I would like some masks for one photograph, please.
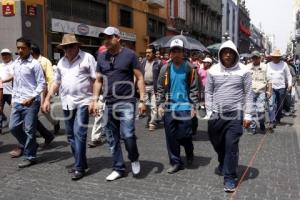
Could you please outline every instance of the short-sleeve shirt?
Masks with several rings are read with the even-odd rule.
[[[91,54],[79,50],[78,55],[74,58],[73,62],[70,63],[66,57],[61,58],[57,65],[57,70],[55,74],[55,79],[56,83],[60,84],[60,94],[62,105],[63,110],[73,110],[79,107],[89,105],[92,95],[92,90],[93,82],[95,79],[95,74],[96,62],[94,58]]]
[[[8,63],[4,63],[0,64],[0,76],[1,80],[5,80],[10,77],[13,76],[13,61],[12,61]],[[3,94],[7,94],[11,95],[12,93],[13,88],[12,81],[6,83],[3,83],[2,88],[3,86]]]
[[[123,47],[117,55],[113,55],[108,51],[99,54],[98,57],[97,67],[96,71],[102,74],[104,78],[103,81],[103,93],[104,99],[107,105],[122,102],[135,102],[136,100],[135,96],[134,75],[134,69],[140,69],[139,64],[137,57],[134,52],[130,49]]]

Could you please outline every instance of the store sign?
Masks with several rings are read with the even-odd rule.
[[[77,35],[80,35],[94,37],[98,38],[100,33],[104,30],[104,28],[87,25],[82,23],[78,23],[69,21],[52,18],[51,23],[51,30],[56,32],[69,33],[73,33]],[[136,41],[136,33],[120,32],[120,36],[122,40],[132,41]]]
[[[15,14],[15,1],[13,0],[3,0],[2,3],[2,12],[3,16],[14,16]]]
[[[37,12],[36,6],[34,5],[27,5],[26,15],[27,14],[29,16],[36,16]]]

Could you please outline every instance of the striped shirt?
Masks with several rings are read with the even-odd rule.
[[[220,64],[217,64],[211,67],[207,74],[207,80],[205,90],[205,103],[208,115],[211,115],[212,112],[221,113],[236,111],[244,111],[244,118],[249,120],[251,119],[252,103],[253,100],[252,95],[252,80],[250,72],[245,65],[239,63],[234,66],[235,67],[227,68]]]

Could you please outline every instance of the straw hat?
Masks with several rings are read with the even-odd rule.
[[[275,49],[270,55],[272,57],[281,57],[282,55],[279,49]]]
[[[62,39],[62,43],[57,46],[59,48],[63,48],[63,46],[73,44],[80,44],[79,40],[78,42],[74,34],[64,34],[63,38]]]

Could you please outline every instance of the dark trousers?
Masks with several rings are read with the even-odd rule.
[[[238,166],[239,152],[239,140],[243,132],[242,123],[242,114],[238,112],[230,112],[228,113],[223,113],[222,116],[220,114],[214,113],[208,122],[208,134],[211,142],[214,148],[218,155],[219,165],[223,172],[224,176],[224,180],[234,180],[237,176],[236,170]]]
[[[3,94],[2,105],[1,104],[2,108],[2,113],[0,117],[0,127],[2,130],[2,125],[3,121],[6,121],[7,119],[7,118],[4,113],[4,106],[6,102],[8,105],[11,105],[11,101],[12,97],[10,94]]]
[[[184,147],[186,154],[187,157],[193,155],[193,149],[194,149],[192,141],[192,124],[191,115],[190,111],[174,111],[170,112],[166,112],[164,116],[164,122],[166,141],[169,158],[170,164],[173,165],[177,164],[182,165],[183,165],[183,163],[180,156],[180,144]]]
[[[37,130],[40,134],[45,140],[49,140],[55,136],[43,125],[39,119],[37,121]]]
[[[276,110],[277,115],[276,116],[276,121],[279,122],[282,117],[282,111],[284,103],[283,101],[284,99],[285,93],[286,95],[286,89],[284,88],[280,88],[282,89],[273,89],[273,93],[275,96]]]

